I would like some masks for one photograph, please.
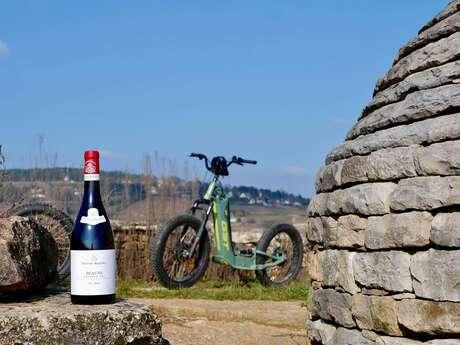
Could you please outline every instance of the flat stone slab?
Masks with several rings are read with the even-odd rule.
[[[12,300],[0,299],[0,345],[49,345],[53,344],[68,345],[79,345],[83,344],[100,345],[127,345],[169,345],[167,341],[162,338],[161,327],[161,321],[147,306],[120,299],[115,304],[94,306],[72,305],[70,301],[70,296],[68,292],[55,290],[48,290],[39,295],[22,300]]]

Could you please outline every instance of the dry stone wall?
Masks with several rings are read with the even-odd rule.
[[[326,156],[326,166],[319,171],[316,182],[317,193],[308,209],[307,239],[309,247],[308,260],[313,289],[310,297],[307,329],[311,344],[334,345],[338,344],[407,345],[427,344],[438,345],[460,345],[460,0],[454,0],[421,30],[418,35],[399,51],[389,72],[378,80],[373,97],[343,141]]]

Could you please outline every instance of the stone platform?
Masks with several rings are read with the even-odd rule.
[[[136,345],[165,345],[169,344],[162,336],[160,319],[146,306],[120,299],[117,303],[111,305],[93,306],[79,306],[71,304],[69,293],[62,290],[48,290],[41,294],[25,299],[15,300],[0,298],[0,345],[50,345],[54,344],[65,345],[123,345],[127,344]]]

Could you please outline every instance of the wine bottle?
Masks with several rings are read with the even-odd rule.
[[[116,266],[116,261],[113,232],[103,204],[100,192],[99,163],[99,151],[86,151],[84,155],[84,192],[81,207],[76,219],[71,240],[71,302],[75,304],[108,304],[115,302]]]

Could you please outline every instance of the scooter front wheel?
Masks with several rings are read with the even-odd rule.
[[[167,288],[172,289],[185,288],[193,285],[202,278],[209,264],[210,246],[206,230],[202,236],[196,247],[193,255],[189,257],[189,251],[199,229],[201,225],[200,220],[191,215],[182,215],[173,218],[164,225],[153,241],[151,249],[151,261],[154,273],[159,282]]]
[[[299,273],[302,266],[303,256],[303,242],[299,232],[294,226],[287,224],[280,224],[265,232],[262,237],[257,246],[257,250],[264,252],[271,256],[276,257],[283,255],[287,259],[279,265],[256,271],[256,275],[262,285],[278,287],[283,286],[295,280]],[[257,257],[257,264],[266,264],[271,263],[272,259],[259,255]]]

